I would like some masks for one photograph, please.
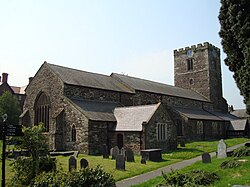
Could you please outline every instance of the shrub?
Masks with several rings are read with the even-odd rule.
[[[244,146],[239,148],[235,150],[234,149],[233,157],[241,157],[250,156],[250,147],[248,147]]]
[[[100,166],[95,167],[97,168],[88,168],[88,167],[79,171],[75,171],[67,173],[58,172],[48,173],[43,173],[35,178],[34,183],[30,186],[35,187],[110,187],[115,186],[115,182],[112,175],[105,172],[104,171]]]
[[[219,179],[218,175],[216,173],[212,172],[208,172],[201,170],[194,170],[190,172],[185,174],[182,174],[176,171],[172,171],[168,174],[163,174],[164,179],[165,179],[167,187],[168,186],[178,186],[193,187],[197,186],[208,185]]]
[[[241,164],[238,160],[234,159],[230,159],[232,160],[225,161],[221,163],[220,167],[224,169],[231,168],[235,168],[241,166]]]
[[[33,159],[29,157],[18,157],[18,159],[14,162],[12,163],[13,169],[15,173],[14,177],[12,178],[10,184],[8,185],[14,187],[17,186],[28,186],[31,182],[35,175],[32,169],[31,169],[33,165]],[[55,169],[56,161],[50,157],[43,157],[38,160],[38,165],[37,174],[38,174],[44,171],[48,172],[51,171],[55,171]]]

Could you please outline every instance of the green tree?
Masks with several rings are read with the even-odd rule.
[[[222,43],[223,49],[227,56],[224,63],[228,66],[230,71],[234,72],[233,76],[240,91],[242,96],[244,97],[244,101],[247,107],[248,114],[250,111],[250,0],[221,0],[221,6],[220,10],[219,17],[221,28],[219,34],[222,39]]]
[[[19,121],[19,116],[21,111],[20,108],[17,98],[9,92],[4,92],[3,95],[0,96],[0,116],[1,116],[6,113],[8,116],[8,120],[7,118],[8,124],[17,125]]]
[[[34,177],[41,173],[43,171],[47,171],[55,169],[55,161],[52,160],[49,156],[47,141],[47,137],[43,134],[44,130],[43,126],[44,125],[40,124],[38,126],[28,127],[23,127],[23,136],[15,139],[21,140],[22,144],[20,145],[16,145],[15,148],[29,151],[31,157],[17,159],[13,164],[13,166],[15,174],[12,180],[11,181],[10,186],[26,186],[30,184]],[[39,156],[42,154],[43,155],[48,155],[44,157]]]

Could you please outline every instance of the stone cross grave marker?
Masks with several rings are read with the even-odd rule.
[[[75,157],[73,156],[72,155],[69,159],[69,171],[75,170],[77,167],[77,161]]]
[[[126,151],[126,161],[129,162],[135,162],[134,157],[134,153],[129,147]]]
[[[227,156],[227,147],[223,139],[222,138],[219,142],[217,149],[217,158],[226,158]]]
[[[81,168],[85,168],[88,167],[89,164],[87,160],[83,158],[80,160],[80,164]]]
[[[119,153],[119,149],[116,145],[113,149],[112,147],[111,155],[112,153],[112,159],[116,159],[116,158]]]
[[[118,154],[116,157],[116,169],[121,170],[125,170],[125,158],[122,154]]]
[[[102,150],[102,154],[104,159],[108,159],[109,157],[109,153],[108,148],[106,144],[103,144]]]
[[[202,155],[202,162],[205,163],[211,163],[211,157],[209,153],[205,153],[203,154]]]

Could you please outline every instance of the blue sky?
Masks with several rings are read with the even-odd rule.
[[[22,86],[28,84],[28,77],[34,76],[37,71],[44,61],[51,63],[87,71],[109,75],[113,72],[120,73],[173,85],[174,81],[173,58],[173,50],[207,41],[222,49],[221,40],[218,34],[220,27],[218,19],[220,4],[219,0],[125,0],[21,0],[0,0],[0,72],[9,72],[9,85]],[[245,106],[233,79],[232,74],[224,64],[225,53],[221,53],[222,63],[223,93],[229,104],[237,108],[244,108]]]

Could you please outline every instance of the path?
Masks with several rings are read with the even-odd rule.
[[[117,187],[127,187],[145,182],[158,176],[162,176],[162,172],[167,173],[171,171],[171,169],[176,170],[183,168],[192,164],[196,162],[197,161],[201,160],[201,156],[199,156],[188,160],[186,160],[170,165],[163,167],[153,171],[130,178],[120,181],[119,180],[116,184]],[[231,151],[238,148],[242,146],[246,143],[242,143],[228,148],[227,151]],[[211,157],[216,156],[216,152],[212,152],[211,154],[210,152]]]

